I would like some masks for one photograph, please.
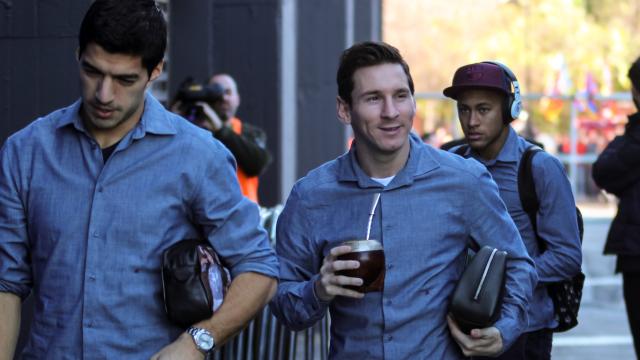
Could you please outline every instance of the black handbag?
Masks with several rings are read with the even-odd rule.
[[[454,291],[450,305],[450,313],[462,331],[468,334],[473,328],[485,328],[493,325],[500,315],[501,307],[505,284],[505,273],[507,253],[485,245],[472,258],[467,265]]]
[[[186,328],[200,321],[211,317],[222,303],[231,279],[229,272],[222,264],[214,250],[206,243],[200,240],[188,239],[179,242],[171,246],[163,253],[162,276],[162,286],[165,309],[170,321],[179,326]]]

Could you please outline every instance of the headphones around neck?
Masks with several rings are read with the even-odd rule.
[[[507,124],[514,120],[519,116],[522,109],[522,100],[520,92],[520,88],[519,83],[514,73],[505,65],[499,62],[495,61],[484,61],[483,63],[493,64],[500,67],[504,72],[509,82],[509,86],[508,87],[512,89],[508,96],[508,100],[505,104],[505,107],[503,113],[503,121]]]

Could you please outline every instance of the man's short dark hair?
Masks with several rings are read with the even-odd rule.
[[[167,25],[163,14],[154,0],[96,0],[87,11],[81,25],[79,35],[79,57],[83,53],[89,43],[94,43],[100,46],[109,53],[117,53],[141,56],[142,64],[150,75],[152,71],[163,59],[167,40]]]
[[[407,77],[410,90],[414,95],[414,85],[408,65],[395,47],[383,42],[374,42],[368,41],[353,45],[342,53],[337,75],[338,94],[343,101],[350,105],[352,104],[351,94],[354,87],[353,74],[360,68],[384,64],[397,64],[401,65]]]

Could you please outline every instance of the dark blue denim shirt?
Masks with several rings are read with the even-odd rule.
[[[531,144],[521,137],[510,126],[507,140],[496,158],[486,162],[469,148],[464,157],[473,157],[487,167],[497,185],[510,214],[517,226],[530,255],[534,260],[539,281],[529,307],[529,326],[527,331],[533,331],[545,328],[553,328],[557,326],[553,309],[553,303],[546,290],[546,283],[570,278],[579,272],[581,268],[582,254],[575,209],[575,202],[569,181],[559,160],[546,152],[538,152],[532,159],[532,169],[536,192],[540,207],[537,217],[537,227],[539,235],[545,242],[547,251],[541,251],[528,215],[524,210],[519,197],[517,176],[521,157],[524,152]]]
[[[330,357],[336,359],[456,359],[463,357],[459,348],[451,336],[445,319],[451,296],[464,267],[467,247],[470,241],[499,248],[508,251],[506,294],[500,319],[495,325],[501,332],[505,345],[509,346],[527,326],[526,310],[536,279],[533,263],[527,252],[490,175],[481,164],[425,145],[418,137],[410,135],[411,148],[409,158],[405,166],[385,188],[366,175],[357,163],[355,153],[357,145],[348,153],[315,169],[296,183],[278,220],[276,251],[279,257],[281,282],[271,306],[276,315],[290,327],[300,329],[310,326],[323,317],[329,308],[331,319],[331,340]],[[382,193],[373,222],[371,237],[383,243],[386,261],[386,273],[383,292],[367,293],[363,299],[336,297],[329,303],[320,302],[315,296],[313,284],[317,279],[323,259],[331,249],[346,240],[364,238],[373,197],[378,192]]]
[[[233,276],[250,271],[276,277],[278,272],[277,259],[259,222],[258,206],[242,196],[236,178],[233,158],[229,151],[206,131],[165,110],[151,95],[147,94],[141,121],[121,141],[105,164],[99,146],[88,133],[79,117],[80,101],[37,120],[8,139],[0,152],[0,291],[13,293],[25,298],[32,289],[35,300],[35,312],[23,358],[54,359],[145,359],[176,339],[182,330],[168,323],[163,304],[160,272],[162,251],[180,240],[205,236],[230,268]]]

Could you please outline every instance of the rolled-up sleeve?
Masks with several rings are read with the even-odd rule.
[[[270,304],[271,309],[278,319],[292,329],[299,330],[312,326],[326,314],[328,303],[320,301],[315,295],[314,284],[318,278],[318,274],[322,259],[322,252],[314,245],[310,236],[311,230],[305,209],[302,203],[297,185],[292,191],[287,201],[286,205],[277,222],[276,249],[280,263],[280,282],[277,293]]]
[[[468,216],[471,236],[479,246],[488,245],[507,252],[505,292],[500,318],[495,325],[500,331],[505,349],[509,347],[528,326],[527,308],[537,282],[537,278],[533,261],[529,256],[516,226],[510,216],[504,203],[499,195],[498,188],[486,170],[477,178],[477,182],[473,187],[469,187]]]
[[[260,218],[259,209],[257,205],[242,195],[236,176],[234,159],[228,150],[218,142],[213,152],[205,155],[203,161],[206,165],[202,169],[201,180],[192,197],[194,199],[192,206],[196,223],[200,224],[204,231],[204,235],[229,269],[234,277],[241,273],[248,272],[254,272],[274,278],[278,278],[278,261],[274,251],[269,242],[268,234],[260,224]]]
[[[15,294],[23,299],[30,293],[32,278],[29,257],[29,244],[25,209],[21,198],[22,178],[20,173],[14,145],[9,138],[0,151],[0,164],[1,168],[0,177],[0,292],[7,292]]]

